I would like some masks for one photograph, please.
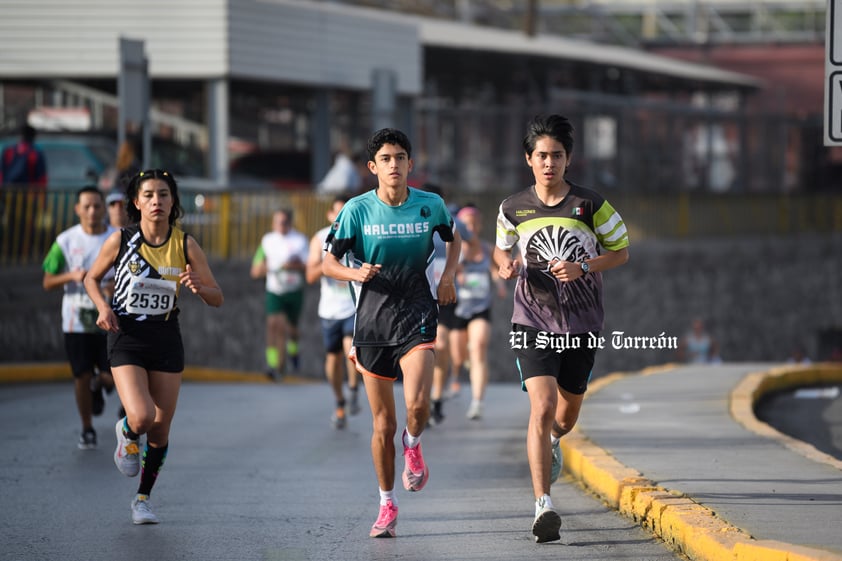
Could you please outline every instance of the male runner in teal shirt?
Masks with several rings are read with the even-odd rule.
[[[378,179],[378,187],[347,202],[327,237],[323,273],[338,280],[351,282],[357,310],[352,357],[363,377],[373,417],[372,454],[380,490],[380,513],[370,532],[370,537],[394,537],[397,518],[397,498],[394,492],[396,416],[393,383],[402,375],[407,423],[402,436],[405,464],[402,477],[405,489],[419,492],[427,482],[429,472],[421,453],[420,438],[430,414],[430,401],[438,312],[437,305],[456,302],[454,278],[459,255],[460,239],[444,201],[437,195],[408,187],[407,178],[412,169],[411,146],[406,134],[394,129],[381,129],[368,142],[369,169]],[[433,279],[433,235],[436,230],[447,244],[447,259],[444,272],[437,287]]]

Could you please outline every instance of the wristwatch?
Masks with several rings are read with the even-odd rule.
[[[583,275],[588,273],[590,269],[589,265],[588,263],[583,261],[580,264],[583,274]]]

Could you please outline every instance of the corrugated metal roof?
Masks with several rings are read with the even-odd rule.
[[[695,80],[742,87],[759,87],[763,82],[753,77],[704,65],[685,62],[632,49],[544,35],[533,37],[520,33],[453,22],[420,18],[422,45],[455,49],[468,49],[580,61],[595,64],[626,68],[688,80]]]
[[[297,0],[264,0],[270,2],[300,4],[311,6],[315,9],[336,13],[351,12],[357,14],[366,13],[369,17],[390,21],[413,22],[419,26],[421,42],[423,46],[505,53],[579,61],[595,64],[625,68],[682,79],[701,81],[727,86],[756,88],[762,86],[763,81],[754,77],[706,65],[690,63],[630,48],[601,44],[549,35],[528,36],[521,32],[481,26],[473,24],[339,4],[304,2]]]
[[[0,77],[114,77],[118,69],[117,37],[121,35],[146,41],[152,77],[200,79],[204,77],[233,76],[262,77],[267,80],[291,80],[298,69],[300,82],[319,86],[360,88],[368,86],[371,67],[397,66],[402,76],[398,87],[405,93],[418,94],[423,86],[423,47],[518,54],[625,68],[691,81],[700,81],[722,87],[758,87],[762,83],[754,78],[708,66],[683,62],[642,51],[550,36],[528,37],[522,33],[462,23],[324,2],[308,2],[297,0],[148,0],[141,2],[98,0],[70,3],[63,0],[33,0],[5,4],[0,22]],[[291,42],[283,39],[303,32],[288,15],[292,11],[306,14],[312,28],[306,36]]]

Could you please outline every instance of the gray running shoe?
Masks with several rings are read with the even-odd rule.
[[[359,404],[358,395],[358,390],[355,389],[350,392],[349,413],[352,415],[356,415],[360,413],[361,409]]]
[[[129,477],[133,477],[137,475],[140,469],[140,456],[139,441],[127,438],[123,432],[124,421],[125,417],[117,422],[115,429],[117,440],[117,446],[114,455],[114,461],[119,471],[124,475]]]
[[[132,516],[133,523],[137,525],[146,524],[158,524],[159,520],[156,515],[152,512],[151,506],[149,502],[149,496],[138,494],[133,500],[131,504]]]

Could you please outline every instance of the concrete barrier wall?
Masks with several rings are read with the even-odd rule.
[[[812,356],[817,352],[817,330],[842,327],[842,237],[808,237],[777,239],[685,241],[647,241],[631,245],[629,264],[606,274],[606,304],[605,349],[598,354],[594,377],[617,370],[626,371],[675,360],[674,349],[613,349],[611,332],[622,331],[626,336],[642,338],[681,337],[693,318],[702,317],[719,343],[723,361],[786,360],[793,347],[803,343]],[[249,279],[247,261],[213,262],[212,267],[225,293],[225,305],[219,309],[205,307],[199,299],[185,292],[181,299],[181,322],[189,365],[263,371],[264,340],[263,283]],[[41,287],[41,270],[35,266],[3,268],[0,273],[0,362],[64,361],[63,343],[60,328],[60,291],[45,293]],[[511,289],[506,300],[494,303],[490,358],[492,381],[517,380],[508,338],[511,303]],[[322,377],[322,343],[316,310],[318,290],[312,286],[308,291],[302,321],[302,375]]]

